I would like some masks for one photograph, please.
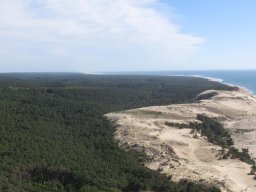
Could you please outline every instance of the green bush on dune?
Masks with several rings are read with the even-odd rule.
[[[233,147],[234,143],[232,138],[230,132],[224,128],[222,124],[217,120],[213,118],[205,116],[206,115],[199,114],[196,118],[202,122],[202,123],[200,127],[201,133],[202,135],[207,137],[209,141],[210,142],[218,145],[224,148],[228,149],[228,151],[223,157],[224,159],[231,158],[237,158],[244,162],[249,163],[247,164],[253,165],[252,170],[255,164],[255,163],[254,159],[250,156],[248,149],[242,149],[242,152],[237,149]]]

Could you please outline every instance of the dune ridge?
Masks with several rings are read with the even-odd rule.
[[[208,139],[198,133],[197,134],[191,133],[191,128],[181,128],[166,126],[165,122],[185,124],[189,125],[190,122],[197,122],[197,114],[203,114],[218,119],[230,133],[234,141],[234,147],[240,150],[243,148],[248,148],[250,155],[256,159],[256,97],[246,90],[241,88],[235,91],[224,91],[208,90],[198,95],[195,102],[190,104],[180,104],[165,106],[155,106],[124,111],[116,113],[111,113],[106,115],[117,127],[114,138],[120,142],[121,147],[131,147],[138,151],[145,152],[151,159],[147,162],[146,166],[154,170],[157,170],[168,176],[174,181],[179,181],[182,179],[188,179],[192,181],[216,185],[224,191],[239,192],[256,192],[256,180],[254,180],[254,176],[249,174],[251,170],[251,166],[237,159],[221,159],[222,148],[207,141]]]

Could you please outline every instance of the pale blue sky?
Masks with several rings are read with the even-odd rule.
[[[78,1],[68,0],[0,0],[0,72],[48,72],[53,71],[68,72],[136,71],[159,70],[240,69],[256,69],[256,24],[256,1],[252,0],[243,1],[239,0],[198,0],[194,1],[186,0],[85,0]]]

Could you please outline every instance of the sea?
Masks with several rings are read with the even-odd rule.
[[[234,85],[239,86],[245,88],[254,94],[256,94],[256,70],[200,70],[197,71],[195,70],[191,71],[160,71],[140,72],[119,72],[114,74],[120,74],[143,75],[147,75],[168,76],[189,76],[202,77],[213,80],[219,81],[225,83]]]

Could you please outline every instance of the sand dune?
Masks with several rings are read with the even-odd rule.
[[[248,174],[251,170],[251,166],[236,159],[232,159],[220,160],[221,152],[221,147],[209,143],[206,138],[191,133],[191,129],[180,129],[173,127],[166,126],[164,122],[187,123],[197,121],[196,114],[205,114],[211,117],[216,117],[224,124],[226,128],[231,130],[232,137],[235,143],[235,147],[239,149],[248,148],[252,156],[256,159],[256,98],[247,91],[241,89],[237,91],[217,91],[213,90],[204,92],[198,96],[199,101],[191,104],[184,104],[165,106],[156,106],[125,111],[118,113],[112,113],[105,115],[117,125],[117,129],[115,133],[115,138],[120,141],[121,147],[129,146],[139,151],[145,152],[151,159],[146,166],[152,169],[161,171],[161,173],[171,176],[171,180],[178,181],[185,178],[194,181],[202,182],[219,186],[223,191],[242,192],[256,192],[256,182],[253,178],[253,176]]]

